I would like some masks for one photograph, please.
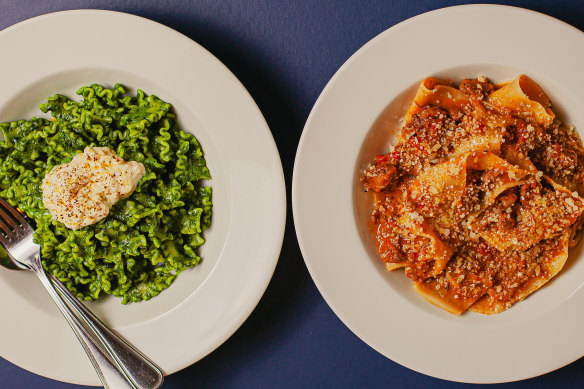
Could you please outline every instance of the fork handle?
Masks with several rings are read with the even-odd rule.
[[[37,266],[31,267],[62,313],[82,345],[94,367],[101,381],[106,389],[130,388],[135,389],[154,389],[161,387],[164,377],[162,371],[138,351],[112,331],[82,304],[53,276],[51,281],[40,264]]]

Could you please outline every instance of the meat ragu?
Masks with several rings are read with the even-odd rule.
[[[365,189],[373,193],[373,209],[370,220],[380,257],[389,271],[402,268],[414,282],[415,290],[430,302],[456,315],[468,310],[488,314],[501,312],[538,289],[561,270],[568,256],[568,248],[577,245],[583,220],[584,201],[580,195],[584,193],[584,148],[575,128],[561,124],[551,109],[551,102],[539,86],[523,74],[509,83],[495,84],[483,77],[462,81],[458,88],[443,80],[428,78],[423,81],[406,115],[395,144],[387,154],[379,155],[362,174],[361,181]]]

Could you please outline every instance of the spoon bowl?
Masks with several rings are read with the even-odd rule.
[[[4,256],[0,254],[0,266],[12,270],[31,270],[22,264],[18,262],[13,260],[9,255]]]
[[[33,241],[34,230],[22,214],[7,203],[4,199],[0,198],[0,243],[5,250],[7,255],[0,255],[0,265],[7,268],[17,270],[29,270],[34,272],[56,304],[71,327],[87,354],[105,388],[155,389],[161,387],[164,377],[162,371],[142,354],[110,329],[69,292],[55,276],[45,273],[40,256],[40,246]]]

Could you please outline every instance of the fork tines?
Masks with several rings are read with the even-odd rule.
[[[20,237],[18,232],[27,232],[30,228],[30,227],[24,216],[4,200],[5,199],[0,198],[0,230],[5,234],[0,234],[9,239],[12,237]]]

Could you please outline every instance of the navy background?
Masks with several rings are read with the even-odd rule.
[[[470,2],[438,0],[358,1],[354,0],[322,1],[231,0],[201,1],[135,0],[131,1],[71,0],[18,1],[0,0],[0,30],[18,22],[44,13],[77,8],[94,8],[115,10],[139,15],[164,24],[188,36],[202,45],[229,67],[249,91],[263,113],[271,129],[281,155],[288,191],[289,212],[283,249],[273,278],[265,294],[251,316],[233,336],[209,356],[189,367],[166,378],[164,388],[390,388],[464,388],[472,386],[432,378],[407,369],[378,354],[349,331],[331,311],[316,288],[305,266],[297,243],[290,208],[290,188],[294,157],[305,120],[322,89],[337,70],[358,48],[384,30],[412,16],[435,9]],[[531,9],[553,16],[584,30],[584,2],[565,0],[495,1]],[[557,371],[531,380],[501,385],[506,388],[567,388],[584,387],[584,358]],[[34,375],[0,358],[0,388],[83,388]],[[551,48],[549,56],[562,49],[583,50],[582,47]],[[0,72],[4,59],[0,52]]]

